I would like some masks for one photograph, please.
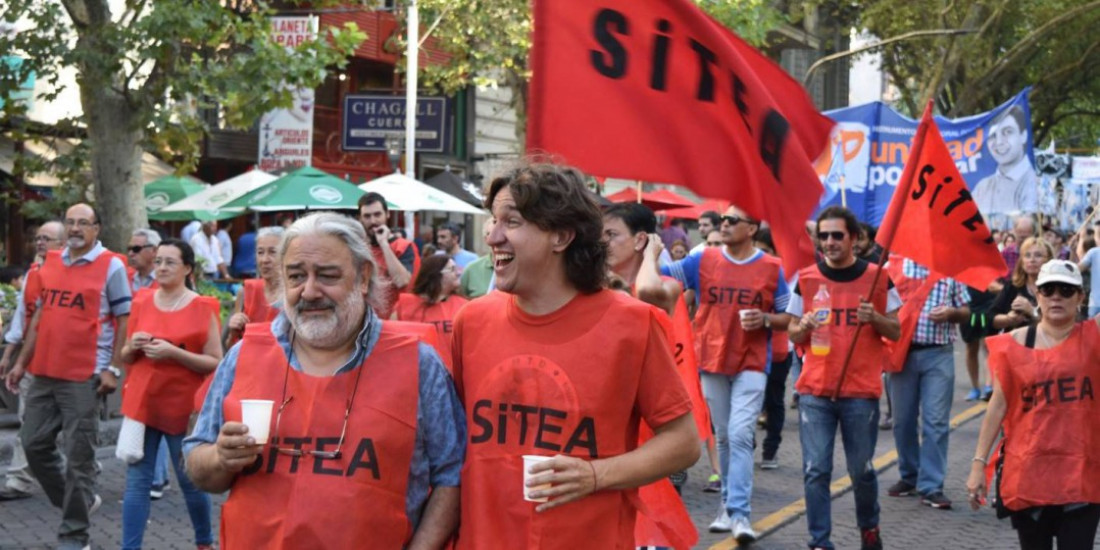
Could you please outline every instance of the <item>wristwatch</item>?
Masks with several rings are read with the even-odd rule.
[[[114,366],[107,366],[104,370],[111,372],[116,378],[121,378],[122,374],[121,370],[118,368]]]
[[[763,325],[765,329],[771,329],[772,325],[771,320],[767,313],[763,314]]]

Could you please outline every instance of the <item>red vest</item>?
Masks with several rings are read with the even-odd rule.
[[[134,363],[127,368],[123,387],[121,411],[124,415],[171,435],[182,434],[186,432],[195,394],[207,376],[177,363],[166,361],[155,361],[139,353]],[[192,353],[202,353],[207,341],[211,317],[217,318],[221,306],[215,297],[198,296],[179,311],[164,312],[155,307],[153,290],[143,289],[135,295],[127,328],[127,337],[138,331],[150,333],[156,338],[165,340]]]
[[[398,298],[398,294],[411,288],[418,274],[420,265],[420,255],[415,243],[401,238],[397,238],[389,243],[390,248],[398,259],[411,247],[413,252],[413,267],[408,284],[404,286],[391,288],[382,297],[378,313],[381,318],[388,319]],[[384,255],[380,246],[370,246],[371,253],[378,271],[384,279],[389,280],[388,268]]]
[[[451,351],[450,347],[444,348],[439,339],[439,336],[435,328],[432,324],[419,322],[395,320],[390,319],[383,321],[387,327],[398,333],[411,335],[416,337],[420,341],[432,347],[440,358],[444,357],[445,352],[449,358]],[[450,373],[451,371],[451,364],[445,361],[444,365]]]
[[[106,252],[99,254],[93,262],[64,266],[60,251],[50,251],[37,273],[41,313],[37,327],[37,337],[33,356],[28,369],[30,374],[73,381],[84,381],[92,377],[95,371],[97,350],[97,340],[103,320],[100,316],[100,297],[104,288],[112,255]]]
[[[264,283],[263,279],[248,279],[244,281],[243,288],[244,293],[242,310],[252,323],[264,323],[272,321],[277,317],[280,311],[279,309],[271,306],[264,294]]]
[[[744,370],[764,371],[767,361],[768,330],[746,331],[741,328],[738,311],[745,309],[758,309],[766,313],[774,310],[774,295],[777,288],[781,264],[777,258],[766,254],[750,264],[740,265],[729,261],[719,248],[705,248],[700,260],[699,273],[699,306],[694,323],[698,345],[700,368],[706,372],[734,375]]]
[[[692,328],[692,323],[685,300],[682,295],[678,299],[671,318],[668,333],[678,372],[692,401],[693,407],[692,411],[701,440],[709,439],[711,432],[711,421],[706,403],[702,393],[698,371],[698,363],[695,353],[694,344],[695,340]],[[664,320],[670,319],[663,310],[657,310],[661,313],[658,318]]]
[[[41,282],[38,276],[38,272],[41,266],[39,263],[35,262],[30,265],[24,281],[23,292],[23,299],[25,311],[24,325],[24,339],[29,328],[31,320],[37,307],[36,303],[41,293]]]
[[[1032,349],[1018,343],[1008,333],[987,338],[989,367],[999,382],[1006,398],[1006,408],[1003,424],[1005,433],[1003,474],[1000,492],[1007,508],[1017,511],[1036,506],[1057,505],[1082,502],[1100,504],[1100,437],[1096,437],[1094,427],[1100,411],[1096,398],[1097,386],[1100,382],[1100,331],[1092,319],[1078,324],[1069,337],[1055,348],[1040,350]]]
[[[827,397],[833,397],[847,354],[856,332],[859,298],[869,296],[872,282],[878,267],[869,263],[865,272],[854,281],[841,283],[826,279],[816,264],[799,271],[798,285],[804,304],[804,311],[810,311],[813,298],[822,284],[826,285],[831,296],[833,310],[830,321],[830,352],[824,356],[806,353],[801,374],[796,384],[799,393]],[[838,398],[867,398],[878,399],[881,394],[882,357],[885,349],[880,336],[870,325],[861,330]],[[887,303],[888,281],[881,277],[870,300],[877,312],[884,313]]]
[[[221,547],[228,550],[239,549],[358,548],[399,549],[409,542],[413,531],[405,509],[408,477],[416,439],[418,398],[418,353],[415,339],[383,328],[378,342],[360,367],[331,377],[315,377],[290,369],[286,394],[291,399],[282,412],[279,434],[274,433],[287,358],[270,331],[270,323],[247,325],[232,388],[223,406],[226,421],[240,421],[241,399],[268,399],[276,402],[272,415],[271,438],[256,463],[237,476],[221,514]],[[306,450],[335,451],[344,421],[345,407],[359,371],[363,369],[340,458],[330,459],[311,456],[293,457],[277,453],[271,445]]]
[[[638,447],[641,374],[647,354],[669,354],[664,365],[671,370],[671,353],[647,348],[654,315],[650,306],[620,293],[602,291],[593,295],[581,295],[555,313],[520,321],[510,294],[495,292],[470,302],[457,317],[455,337],[455,378],[466,409],[470,437],[461,485],[461,523],[456,549],[504,549],[577,550],[582,548],[633,549],[637,490],[601,490],[575,502],[541,513],[535,513],[535,503],[522,500],[522,455],[568,455],[586,460],[618,456]],[[669,371],[672,381],[679,378]]]
[[[469,301],[465,298],[455,295],[450,296],[447,300],[429,305],[420,296],[408,293],[404,293],[399,296],[394,311],[398,320],[431,324],[436,330],[441,349],[445,350],[440,355],[449,370],[453,363],[451,351],[453,327],[453,321],[459,310]]]

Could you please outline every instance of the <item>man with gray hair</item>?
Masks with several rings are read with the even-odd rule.
[[[188,474],[199,488],[216,494],[232,489],[221,513],[221,548],[299,548],[304,547],[443,548],[457,525],[460,472],[465,454],[465,417],[449,374],[432,348],[389,327],[372,309],[376,270],[363,227],[353,219],[331,213],[314,213],[295,222],[287,231],[277,253],[282,279],[284,311],[271,323],[248,324],[242,342],[231,349],[219,365],[194,430],[184,443]],[[241,400],[258,399],[274,401],[269,438],[264,440],[242,423]]]
[[[155,279],[152,273],[156,250],[161,241],[160,234],[151,229],[134,229],[127,251],[128,264],[135,270],[131,282],[131,288],[134,293],[143,288],[151,288],[155,283]]]

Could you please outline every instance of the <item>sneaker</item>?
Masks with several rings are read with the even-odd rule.
[[[152,485],[150,492],[150,496],[151,500],[158,500],[163,498],[165,492],[170,488],[170,484],[166,482],[162,484],[156,484]]]
[[[920,503],[935,509],[942,509],[946,510],[951,509],[952,503],[943,493],[942,491],[935,491],[921,496]]]
[[[774,470],[778,468],[779,464],[776,456],[768,457],[764,456],[760,464],[760,468],[763,470]]]
[[[798,408],[799,398],[799,394],[796,393],[792,395],[791,405],[790,403],[789,407],[792,409],[796,409]]]
[[[88,509],[88,515],[90,516],[96,513],[100,508],[102,504],[102,499],[99,494],[95,494],[92,502]]]
[[[732,529],[731,519],[727,511],[723,508],[715,519],[709,526],[709,531],[714,533],[723,532],[730,532]]]
[[[706,485],[703,488],[703,492],[710,493],[717,493],[721,491],[721,479],[719,474],[711,474]]]
[[[892,497],[913,496],[918,494],[915,486],[902,480],[900,480],[887,489],[887,494]]]
[[[8,501],[28,498],[32,496],[32,494],[28,492],[20,491],[8,487],[0,488],[0,501]]]
[[[891,415],[884,415],[881,420],[879,424],[879,430],[891,430],[893,427],[893,423]]]
[[[861,530],[861,550],[883,550],[883,546],[881,537],[878,526],[873,528]]]
[[[983,401],[989,401],[992,395],[993,389],[991,385],[987,385],[983,387],[980,398]]]
[[[977,400],[980,398],[981,394],[980,390],[977,388],[972,388],[966,396],[965,400],[969,402]]]
[[[740,544],[747,544],[755,541],[757,537],[748,519],[743,517],[739,517],[732,520],[731,525],[732,537]]]

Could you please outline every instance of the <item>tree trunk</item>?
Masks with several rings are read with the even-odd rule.
[[[142,162],[143,131],[137,126],[138,113],[125,97],[110,89],[101,88],[91,89],[85,82],[81,82],[81,98],[90,144],[90,158],[97,210],[101,218],[100,239],[108,249],[120,252],[125,248],[134,229],[148,227],[143,191]]]

